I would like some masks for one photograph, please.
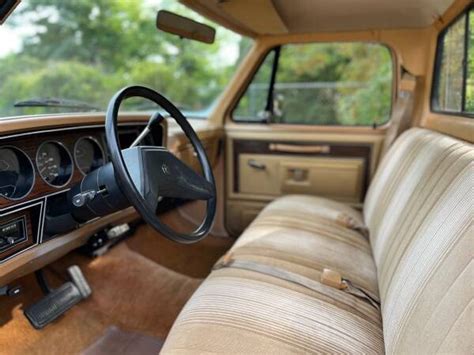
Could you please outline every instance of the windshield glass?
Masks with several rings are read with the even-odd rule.
[[[87,0],[75,1],[53,0],[24,0],[0,29],[0,117],[33,114],[76,112],[105,111],[108,101],[117,90],[124,86],[138,84],[150,87],[163,94],[189,115],[205,117],[211,106],[228,82],[238,63],[250,46],[251,41],[221,27],[217,28],[215,44],[210,45],[180,38],[157,30],[155,26],[156,13],[160,9],[165,9],[207,24],[214,25],[173,0],[145,0],[141,1],[121,0]],[[129,100],[126,109],[136,111],[148,111],[156,108],[151,102],[143,100]]]

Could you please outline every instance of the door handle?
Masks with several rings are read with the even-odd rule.
[[[266,165],[263,163],[257,161],[253,159],[249,159],[251,160],[248,160],[248,165],[253,168],[259,170],[264,170],[266,169]]]

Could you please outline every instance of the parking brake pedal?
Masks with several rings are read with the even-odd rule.
[[[71,280],[67,282],[58,288],[52,290],[44,296],[41,300],[25,309],[24,313],[34,328],[41,329],[58,318],[71,308],[82,300],[90,296],[92,292],[90,287],[82,272],[78,266],[75,265],[68,268],[68,273]]]

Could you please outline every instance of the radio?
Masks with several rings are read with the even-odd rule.
[[[25,216],[23,216],[2,224],[0,224],[0,252],[10,247],[27,240],[26,225],[26,220]]]
[[[40,235],[41,217],[43,202],[39,201],[15,210],[13,207],[8,210],[0,211],[0,263],[1,263],[12,256],[40,242]]]

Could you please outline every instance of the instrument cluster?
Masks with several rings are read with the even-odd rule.
[[[0,146],[0,195],[8,200],[19,200],[25,198],[31,191],[35,183],[36,170],[40,178],[48,185],[54,188],[61,188],[67,185],[71,181],[75,168],[83,175],[87,174],[105,164],[106,160],[104,149],[97,139],[91,136],[83,136],[76,140],[72,153],[61,141],[52,140],[41,143],[37,149],[34,161],[19,147],[15,146]]]

